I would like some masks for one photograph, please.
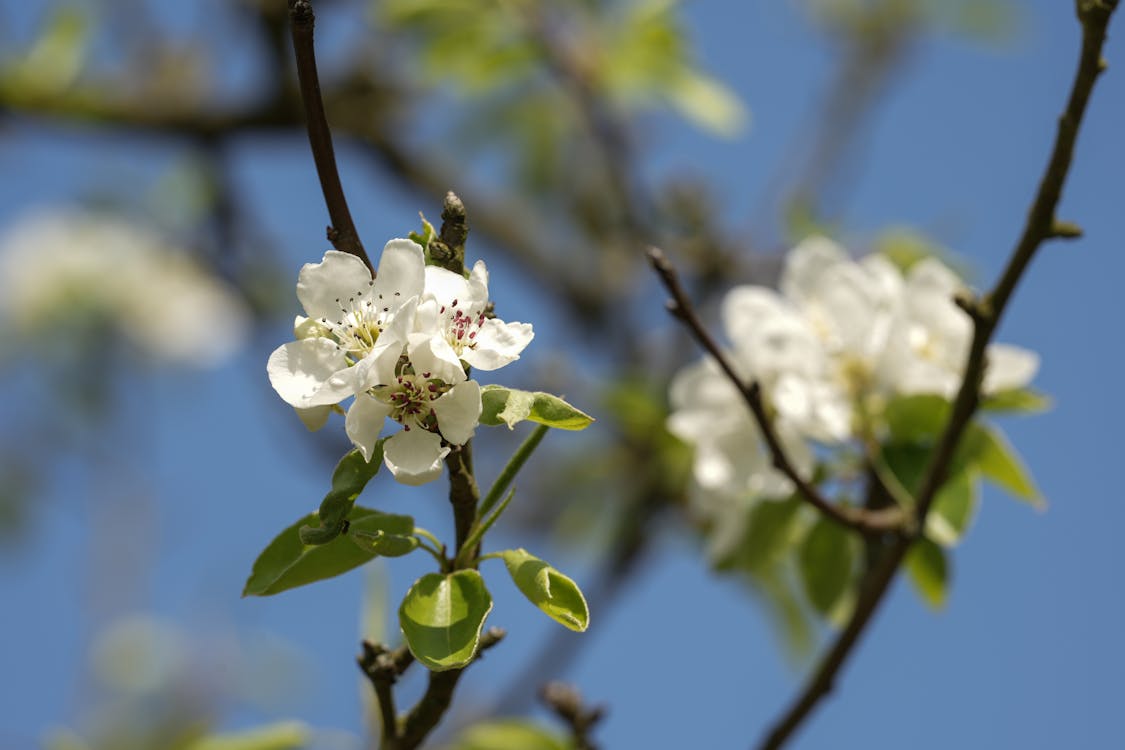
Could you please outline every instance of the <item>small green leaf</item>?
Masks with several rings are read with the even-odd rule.
[[[432,573],[419,578],[407,593],[399,609],[399,620],[409,649],[422,664],[432,671],[442,671],[467,666],[476,654],[482,629],[486,618],[492,608],[492,599],[479,573],[475,570],[462,570],[447,574]]]
[[[942,546],[952,546],[958,543],[971,524],[979,502],[979,496],[975,470],[966,469],[948,479],[938,492],[926,520],[926,535]]]
[[[242,731],[209,736],[190,743],[185,750],[300,750],[308,746],[312,738],[312,733],[303,723],[292,721],[285,721],[269,725]]]
[[[981,409],[988,412],[1031,414],[1042,412],[1051,408],[1052,404],[1050,397],[1040,392],[1030,388],[1017,388],[1003,391],[987,396],[982,400]]]
[[[806,536],[798,552],[799,571],[806,595],[815,609],[823,615],[828,616],[847,591],[852,581],[853,564],[856,557],[855,541],[847,530],[833,522],[822,518],[815,522]]]
[[[362,549],[371,552],[377,556],[388,557],[399,557],[410,553],[419,546],[419,539],[414,536],[408,536],[389,534],[381,530],[370,532],[350,527],[347,533],[348,538]]]
[[[920,394],[894,398],[888,402],[884,415],[893,439],[897,442],[914,442],[931,440],[937,437],[946,426],[951,408],[951,403],[943,397],[930,394]]]
[[[995,428],[977,423],[970,426],[958,449],[958,457],[967,464],[975,467],[983,477],[997,484],[1018,499],[1026,501],[1038,508],[1045,508],[1045,502],[1019,457],[1001,432]]]
[[[370,461],[366,461],[358,449],[350,451],[339,461],[333,473],[331,489],[326,495],[321,504],[316,519],[321,522],[318,526],[309,525],[300,529],[300,539],[304,544],[313,545],[325,544],[336,538],[344,529],[344,521],[359,496],[367,484],[378,472],[383,462],[383,440],[379,440],[375,444]]]
[[[685,68],[681,73],[668,82],[667,97],[685,118],[719,136],[733,137],[743,130],[749,119],[747,110],[734,92],[716,80]]]
[[[481,423],[494,426],[502,423],[512,428],[521,421],[528,420],[551,427],[568,430],[582,430],[594,421],[594,418],[577,409],[559,397],[541,392],[531,392],[507,388],[495,385],[489,385],[482,388],[482,406]]]
[[[430,241],[436,234],[435,229],[431,223],[427,220],[423,214],[419,211],[419,215],[422,223],[422,232],[411,231],[407,237],[422,247],[423,251],[428,251]]]
[[[571,630],[582,632],[587,629],[589,622],[589,612],[584,596],[573,580],[521,548],[503,551],[499,553],[517,587],[532,603],[550,617]]]
[[[905,561],[907,572],[919,595],[931,608],[938,609],[943,607],[947,598],[949,578],[949,572],[945,552],[939,545],[928,539],[922,538],[914,544],[908,552]]]
[[[538,726],[535,722],[524,719],[502,719],[478,724],[465,729],[447,750],[571,750],[572,746],[556,734]]]
[[[279,534],[256,559],[243,591],[243,596],[265,596],[339,575],[363,564],[375,557],[376,553],[359,547],[348,539],[340,537],[322,545],[307,545],[301,542],[300,529],[317,520],[317,513],[312,513],[298,521]],[[361,507],[353,507],[347,518],[349,533],[358,532],[374,533],[378,531],[394,536],[410,536],[414,529],[414,521],[410,516],[388,514]]]

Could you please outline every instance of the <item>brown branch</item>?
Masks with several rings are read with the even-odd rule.
[[[362,645],[362,652],[357,659],[358,666],[371,683],[375,693],[379,707],[382,727],[381,735],[383,743],[392,742],[397,738],[398,730],[393,687],[398,678],[413,662],[413,656],[405,646],[393,651],[381,644],[364,641]]]
[[[401,733],[391,742],[384,742],[380,750],[412,750],[419,746],[440,721],[450,705],[454,689],[466,668],[437,672],[430,672],[427,688],[423,696],[419,701],[403,719]],[[488,649],[497,644],[505,635],[505,631],[500,628],[492,627],[482,635],[477,656],[474,662]]]
[[[450,481],[450,491],[449,498],[453,509],[455,530],[455,558],[461,557],[462,547],[467,540],[475,522],[480,496],[479,489],[473,474],[471,448],[471,440],[462,446],[453,448],[446,458]]]
[[[902,510],[896,507],[875,511],[838,505],[828,500],[809,482],[802,477],[787,454],[763,401],[760,385],[757,381],[745,382],[738,374],[716,341],[706,329],[681,283],[675,269],[659,249],[652,246],[648,251],[649,261],[672,298],[669,303],[669,311],[685,325],[699,344],[708,352],[740,394],[748,407],[769,449],[774,466],[794,484],[801,498],[816,508],[826,517],[844,526],[866,534],[877,534],[901,529],[903,521]]]
[[[559,682],[551,682],[541,687],[540,694],[541,701],[554,712],[569,728],[575,750],[597,750],[597,746],[589,736],[594,727],[604,718],[605,710],[603,706],[586,707],[579,692],[572,686]]]
[[[349,211],[337,168],[330,130],[327,121],[319,83],[313,38],[315,21],[311,0],[289,0],[292,34],[300,91],[305,107],[309,140],[326,205],[332,223],[327,232],[328,239],[336,249],[357,256],[374,272],[374,268],[360,240]]]
[[[1055,219],[1055,212],[1071,163],[1075,142],[1094,83],[1106,66],[1101,56],[1108,23],[1118,4],[1117,0],[1077,0],[1076,5],[1083,32],[1082,50],[1066,108],[1061,118],[1049,161],[1020,238],[1001,277],[993,291],[980,300],[961,303],[973,320],[974,334],[963,378],[950,416],[927,467],[917,498],[915,534],[898,537],[869,575],[862,588],[853,615],[816,670],[809,683],[759,746],[761,750],[777,750],[793,735],[816,706],[832,690],[836,677],[890,586],[908,550],[923,529],[926,516],[947,475],[955,451],[978,406],[988,344],[1015,289],[1040,245],[1051,238],[1074,236],[1073,225],[1060,225]]]

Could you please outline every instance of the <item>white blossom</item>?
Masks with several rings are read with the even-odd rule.
[[[482,410],[480,385],[467,377],[468,366],[490,371],[517,359],[533,335],[530,324],[503,322],[488,316],[487,270],[479,261],[468,279],[443,269],[425,266],[421,248],[410,240],[392,240],[385,246],[375,279],[361,261],[350,255],[329,250],[322,262],[303,267],[296,290],[308,317],[298,316],[294,327],[296,340],[278,348],[269,359],[268,370],[273,387],[296,411],[309,429],[322,428],[333,408],[350,397],[354,399],[346,412],[345,431],[355,446],[370,461],[388,418],[404,428],[384,440],[383,461],[400,483],[421,484],[437,478],[452,446],[462,445],[472,438]]]
[[[518,322],[506,323],[487,314],[489,299],[487,270],[483,261],[477,260],[468,279],[458,274],[436,266],[428,266],[425,270],[425,294],[417,314],[417,330],[444,342],[449,348],[435,343],[435,350],[440,358],[454,366],[459,360],[478,370],[493,371],[516,360],[534,336],[532,325]]]
[[[154,231],[115,217],[74,209],[50,209],[22,217],[0,237],[0,315],[7,329],[29,345],[58,346],[56,332],[67,326],[99,320],[130,341],[142,353],[158,361],[198,367],[216,366],[244,343],[249,327],[247,309],[234,292]]]
[[[807,440],[831,446],[855,439],[857,410],[899,395],[930,393],[952,398],[960,384],[973,333],[970,318],[954,303],[954,296],[965,289],[960,279],[936,257],[917,262],[905,276],[881,255],[853,261],[839,245],[821,236],[801,242],[788,256],[780,281],[780,293],[757,285],[734,287],[722,301],[722,323],[731,348],[726,357],[741,378],[756,380],[775,412],[774,427],[801,475],[811,474],[814,456]],[[746,502],[789,496],[793,487],[772,465],[755,422],[739,392],[713,362],[706,360],[687,367],[672,380],[669,430],[694,448],[693,475],[701,496],[692,502],[724,537],[737,538],[735,516],[743,520]],[[1038,357],[1031,351],[995,343],[988,348],[983,390],[987,393],[1026,386],[1037,371]]]

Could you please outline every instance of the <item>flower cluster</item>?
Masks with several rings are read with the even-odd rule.
[[[731,289],[722,305],[722,322],[732,346],[729,358],[741,377],[758,380],[774,410],[777,430],[799,472],[810,475],[815,460],[810,442],[836,446],[869,434],[883,406],[896,395],[935,394],[951,399],[958,389],[972,337],[971,321],[953,300],[964,287],[956,274],[934,257],[919,261],[904,274],[882,255],[872,255],[856,261],[832,240],[815,236],[799,244],[787,258],[777,291],[756,285]],[[780,498],[792,493],[791,483],[772,466],[755,423],[735,388],[712,361],[706,359],[682,370],[672,382],[669,430],[695,448],[693,476],[703,491],[704,514],[730,504],[716,497]],[[1034,352],[1000,344],[989,346],[983,392],[991,393],[1027,386],[1039,366]]]
[[[297,295],[308,317],[296,318],[294,340],[273,351],[267,369],[273,387],[296,411],[310,430],[320,429],[342,401],[353,398],[345,419],[346,434],[369,461],[388,417],[404,427],[384,443],[384,462],[398,481],[416,486],[440,477],[443,461],[451,446],[464,444],[472,437],[482,411],[480,385],[466,374],[472,368],[490,372],[516,360],[533,337],[531,324],[506,323],[488,314],[488,272],[482,260],[477,262],[468,278],[436,266],[426,266],[422,248],[410,239],[393,239],[385,245],[375,277],[361,260],[347,253],[328,251],[321,263],[304,265],[298,277]]]
[[[152,230],[110,215],[72,209],[42,210],[17,220],[0,238],[0,327],[5,335],[14,335],[21,347],[55,349],[69,344],[64,339],[69,331],[83,336],[89,331],[108,331],[129,341],[138,352],[156,361],[196,367],[220,364],[244,343],[249,326],[249,316],[244,304],[233,291]]]

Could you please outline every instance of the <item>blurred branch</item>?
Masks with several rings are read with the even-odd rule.
[[[327,237],[336,249],[357,256],[374,274],[375,270],[360,240],[349,211],[339,175],[321,93],[315,56],[314,37],[315,18],[311,0],[289,0],[292,36],[301,97],[305,107],[308,135],[323,193],[332,224],[328,229]]]
[[[603,718],[606,710],[601,706],[587,708],[583,703],[580,693],[573,687],[560,682],[552,682],[544,686],[540,692],[540,697],[544,704],[568,725],[576,750],[597,750],[597,746],[588,736],[594,727]]]
[[[915,532],[897,538],[880,561],[872,568],[860,592],[852,617],[817,667],[809,683],[760,744],[760,750],[774,750],[783,746],[833,687],[836,678],[887,591],[909,549],[924,528],[926,517],[949,471],[956,448],[977,409],[986,362],[986,348],[1015,289],[1040,245],[1051,238],[1075,236],[1073,225],[1056,221],[1055,212],[1071,163],[1074,146],[1093,86],[1106,65],[1101,55],[1109,21],[1118,4],[1117,0],[1077,0],[1076,7],[1083,38],[1079,62],[1065,110],[1060,118],[1052,152],[1022,232],[1003,273],[992,292],[977,300],[958,300],[973,320],[974,334],[964,373],[950,416],[925,471],[917,499]]]
[[[696,340],[716,362],[747,404],[771,454],[773,465],[793,483],[801,497],[828,518],[844,526],[866,534],[876,534],[901,530],[903,523],[902,509],[895,507],[882,510],[871,510],[834,504],[826,498],[809,482],[802,477],[788,456],[763,401],[760,384],[756,380],[747,383],[739,376],[717,342],[706,329],[681,284],[676,270],[659,249],[650,247],[648,254],[651,265],[672,297],[668,310],[689,329]]]

